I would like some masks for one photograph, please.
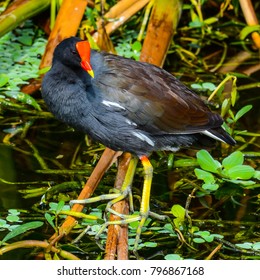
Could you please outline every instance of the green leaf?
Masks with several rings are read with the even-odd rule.
[[[215,237],[221,239],[225,238],[224,237],[223,235],[217,234],[211,234],[211,237],[212,235],[215,239]]]
[[[46,220],[47,220],[48,223],[52,226],[55,231],[56,229],[56,228],[54,224],[53,219],[56,217],[49,214],[50,213],[45,213],[45,215],[44,215]]]
[[[260,171],[256,170],[254,176],[252,176],[258,180],[260,180]]]
[[[218,173],[218,171],[221,167],[221,165],[218,161],[213,159],[211,155],[210,155],[208,151],[204,150],[199,150],[201,151],[197,152],[197,159],[199,164],[201,168],[207,171],[213,172],[214,173]]]
[[[38,71],[38,75],[46,74],[51,68],[51,66],[47,66],[47,67],[42,68]]]
[[[6,218],[7,221],[14,223],[14,222],[18,222],[20,220],[19,216],[15,215],[8,215]]]
[[[171,233],[175,233],[174,232],[172,225],[173,224],[168,223],[164,225],[163,228],[169,232]]]
[[[7,96],[15,99],[21,102],[22,103],[33,106],[36,110],[41,111],[41,109],[39,105],[34,98],[27,94],[21,93],[23,92],[9,91],[11,92],[7,91],[5,93],[6,97]]]
[[[221,116],[224,117],[228,111],[230,107],[230,100],[228,99],[224,99],[223,103],[222,101],[221,112]]]
[[[5,74],[0,74],[0,87],[2,87],[9,81],[9,77]]]
[[[196,168],[194,171],[196,176],[197,176],[198,179],[202,180],[206,183],[215,183],[215,179],[213,175],[209,172],[205,171],[201,169]]]
[[[244,161],[244,156],[242,152],[238,151],[237,151],[235,152],[234,152],[223,160],[222,163],[222,164],[225,169],[229,169],[237,165],[242,165]]]
[[[195,89],[196,91],[196,89],[201,90],[202,89],[202,85],[201,85],[197,83],[193,83],[195,84],[191,84],[191,88]]]
[[[185,210],[181,205],[175,204],[177,205],[173,205],[171,209],[172,214],[177,218],[173,219],[174,224],[179,230],[181,226],[182,226],[185,219]]]
[[[194,235],[203,237],[204,238],[206,236],[210,236],[210,232],[208,231],[197,231],[199,232],[195,232]]]
[[[244,249],[251,249],[252,247],[252,243],[246,242],[241,244],[236,244],[237,247]]]
[[[205,25],[206,24],[209,25],[214,23],[218,21],[219,19],[216,17],[211,17],[204,20]]]
[[[60,201],[59,202],[56,209],[56,214],[60,214],[59,213],[63,208],[65,204],[66,203],[62,200]]]
[[[257,183],[251,180],[237,180],[233,179],[231,180],[223,179],[226,181],[236,184],[244,186],[251,186],[256,184]]]
[[[255,250],[260,250],[260,242],[255,242],[257,243],[253,243],[252,249]]]
[[[35,229],[42,226],[43,224],[43,222],[39,221],[35,221],[33,222],[29,222],[25,224],[21,225],[17,227],[12,231],[5,236],[1,242],[2,243],[3,243],[19,235],[24,233],[25,232],[30,230]]]
[[[236,106],[235,105],[237,98],[237,88],[236,83],[237,79],[238,78],[234,77],[232,83],[231,98],[231,102],[232,106]]]
[[[205,240],[202,238],[193,238],[193,241],[196,243],[200,243],[198,244],[202,243],[205,243]]]
[[[251,105],[247,105],[245,106],[239,110],[236,114],[234,118],[235,120],[236,121],[237,121],[245,114],[252,109],[253,106]]]
[[[54,202],[50,202],[49,205],[49,210],[51,211],[55,211],[56,213],[58,203]]]
[[[181,205],[177,204],[173,205],[171,209],[171,213],[176,217],[184,220],[185,216],[185,210]]]
[[[13,215],[18,215],[21,213],[16,209],[9,209],[8,212],[9,213]]]
[[[226,174],[232,179],[238,179],[247,180],[253,177],[253,176],[255,172],[254,168],[248,165],[238,165],[233,167],[228,170],[227,170]]]
[[[176,254],[168,254],[163,258],[166,260],[183,260],[183,259],[180,255]]]
[[[214,235],[210,235],[212,234],[208,231],[199,231],[194,233],[195,236],[199,236],[203,238],[204,240],[208,242],[212,242],[214,239]],[[199,242],[201,241],[199,240],[198,240]]]
[[[135,52],[139,52],[142,48],[142,45],[139,41],[135,41],[132,45],[132,50],[137,51]]]
[[[210,235],[208,236],[203,236],[204,239],[208,242],[212,242],[214,240],[214,236]]]
[[[173,168],[174,160],[174,153],[170,153],[168,157],[167,164],[168,169],[171,170]]]
[[[196,19],[191,22],[189,22],[189,27],[202,27],[203,26],[203,22],[201,22],[198,18]]]
[[[157,243],[155,242],[144,242],[144,246],[147,247],[152,248],[157,247]]]
[[[18,41],[23,44],[29,46],[31,46],[33,42],[33,38],[31,36],[25,35],[23,36],[21,36],[17,38]]]
[[[175,168],[182,167],[188,167],[197,166],[198,164],[197,160],[195,159],[181,159],[177,160],[174,160],[173,165]]]
[[[216,88],[216,86],[212,83],[208,82],[204,82],[203,84],[202,82],[202,87],[205,89],[207,89],[211,91],[215,90]]]
[[[202,188],[205,190],[214,191],[218,189],[219,187],[219,185],[218,184],[214,184],[206,183],[202,185]]]
[[[251,26],[247,26],[242,29],[239,36],[241,40],[244,40],[247,36],[253,32],[260,32],[260,25],[255,25]]]
[[[182,227],[184,223],[184,219],[182,218],[174,218],[173,221],[176,228],[181,229],[181,227]]]
[[[11,225],[7,224],[6,220],[0,219],[0,229],[1,227],[3,228],[7,228]]]

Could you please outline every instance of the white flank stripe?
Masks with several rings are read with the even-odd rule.
[[[103,104],[106,106],[111,107],[111,106],[123,109],[125,110],[125,108],[119,104],[118,103],[105,100],[103,100],[102,103]]]
[[[220,141],[224,143],[227,143],[225,141],[215,135],[210,132],[206,130],[202,132],[201,133],[206,135],[212,138]]]
[[[132,132],[132,134],[143,141],[144,141],[149,144],[149,145],[154,146],[154,143],[150,138],[143,134],[139,132],[134,132],[136,131]]]
[[[128,119],[126,119],[126,123],[130,125],[137,126],[137,124],[133,122]]]
[[[164,148],[160,150],[162,150],[176,152],[181,149],[179,148],[168,146],[164,146],[166,147],[162,147]]]

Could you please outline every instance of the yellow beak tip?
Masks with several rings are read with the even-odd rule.
[[[87,71],[89,75],[93,78],[94,78],[94,71],[93,70],[89,70]]]

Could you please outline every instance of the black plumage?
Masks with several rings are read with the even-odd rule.
[[[50,111],[60,120],[89,135],[94,139],[115,150],[127,151],[138,156],[147,155],[156,150],[176,150],[183,147],[197,146],[201,147],[210,145],[212,138],[234,145],[236,141],[221,127],[223,120],[219,115],[210,111],[200,98],[171,74],[160,68],[147,63],[138,62],[103,52],[91,51],[89,65],[94,70],[94,79],[82,67],[82,54],[77,51],[78,43],[82,41],[74,36],[61,42],[55,49],[52,68],[44,77],[42,85],[42,95]]]

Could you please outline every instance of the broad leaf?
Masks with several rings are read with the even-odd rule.
[[[214,173],[218,173],[218,171],[221,167],[221,165],[218,161],[213,159],[211,155],[206,150],[202,150],[197,153],[197,159],[199,164],[201,168],[207,171],[213,172]]]
[[[225,169],[229,169],[233,167],[238,165],[242,165],[244,161],[244,156],[242,152],[238,151],[237,151],[233,153],[227,157],[222,161],[222,164]]]
[[[196,168],[194,172],[198,179],[202,180],[206,183],[215,183],[215,179],[213,175],[209,172],[205,171],[201,169]]]
[[[218,189],[219,187],[219,185],[218,184],[214,184],[206,183],[202,185],[202,188],[205,190],[214,191]]]
[[[9,77],[5,74],[0,74],[0,87],[2,87],[9,81]]]
[[[255,172],[254,168],[248,165],[238,165],[229,169],[226,174],[232,179],[238,179],[247,180],[253,177],[253,176]]]
[[[174,216],[178,218],[184,219],[185,217],[185,210],[181,205],[177,204],[176,204],[172,206],[171,211]]]
[[[180,255],[176,254],[169,254],[165,256],[164,259],[167,260],[183,260],[183,259]]]

